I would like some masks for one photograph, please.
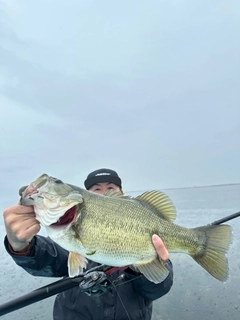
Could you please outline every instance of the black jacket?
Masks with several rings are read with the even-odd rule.
[[[169,291],[172,285],[173,277],[172,265],[170,261],[166,265],[169,271],[168,277],[161,284],[155,284],[147,280],[144,276],[138,277],[132,270],[128,269],[124,271],[116,271],[113,275],[116,279],[120,274],[124,274],[124,284],[119,286],[112,292],[108,292],[103,295],[101,304],[98,306],[95,301],[84,293],[77,287],[58,294],[55,301],[53,315],[53,320],[130,320],[150,320],[152,313],[152,301],[161,297]],[[28,256],[22,256],[11,254],[8,248],[8,241],[5,237],[5,247],[16,263],[29,273],[35,276],[58,277],[63,277],[68,275],[67,264],[68,252],[52,241],[51,239],[36,235],[32,241],[31,251]],[[90,269],[98,264],[90,260],[86,269]],[[133,281],[127,281],[133,279]]]

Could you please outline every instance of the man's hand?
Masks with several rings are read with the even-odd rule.
[[[155,248],[159,258],[161,261],[166,262],[169,258],[169,253],[167,249],[160,238],[160,237],[154,234],[152,237],[152,242]]]
[[[3,213],[6,231],[8,240],[11,246],[14,251],[19,252],[23,251],[27,248],[29,243],[35,235],[39,232],[40,228],[40,223],[36,220],[34,211],[32,206],[27,206],[18,205],[7,208]]]

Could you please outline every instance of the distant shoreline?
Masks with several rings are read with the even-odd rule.
[[[231,183],[227,184],[223,184],[211,185],[195,186],[183,187],[171,188],[167,188],[164,190],[175,189],[183,189],[198,188],[214,187],[218,187],[229,186],[240,185],[240,183]]]
[[[201,188],[213,187],[217,187],[232,186],[239,185],[240,187],[240,183],[228,183],[230,184],[225,184],[209,185],[195,186],[179,187],[171,187],[167,188],[155,189],[156,190],[169,190],[184,189]],[[137,193],[145,192],[146,190],[146,189],[144,190],[136,190],[128,191],[124,192],[127,194],[128,193],[139,192]]]

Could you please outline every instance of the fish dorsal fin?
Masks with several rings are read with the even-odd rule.
[[[147,204],[152,206],[153,207],[160,213],[161,217],[167,220],[167,221],[171,221],[173,222],[176,218],[176,209],[174,205],[168,196],[162,192],[154,190],[152,191],[148,191],[139,196],[138,195],[135,199],[139,201],[143,206]]]
[[[104,195],[105,196],[113,197],[117,198],[126,199],[130,200],[131,198],[130,196],[126,196],[120,193],[115,190],[111,190],[107,191]]]

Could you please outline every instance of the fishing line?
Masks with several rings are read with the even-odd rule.
[[[123,308],[129,320],[131,320],[131,319],[124,304],[118,291],[116,288],[115,284],[113,282],[113,287],[115,290],[117,294],[119,300],[122,305]],[[132,280],[134,280],[133,278]],[[125,281],[124,283],[126,283]]]
[[[117,294],[119,300],[122,305],[123,308],[129,320],[131,320],[131,319],[124,304],[118,291],[117,288],[118,287],[121,285],[128,283],[137,279],[143,276],[144,275],[140,274],[139,275],[132,279],[130,279],[126,281],[122,282],[118,284],[115,284],[115,281],[111,281],[112,287],[115,291]],[[121,276],[125,276],[123,274],[119,276],[117,281],[119,281],[121,277]]]

